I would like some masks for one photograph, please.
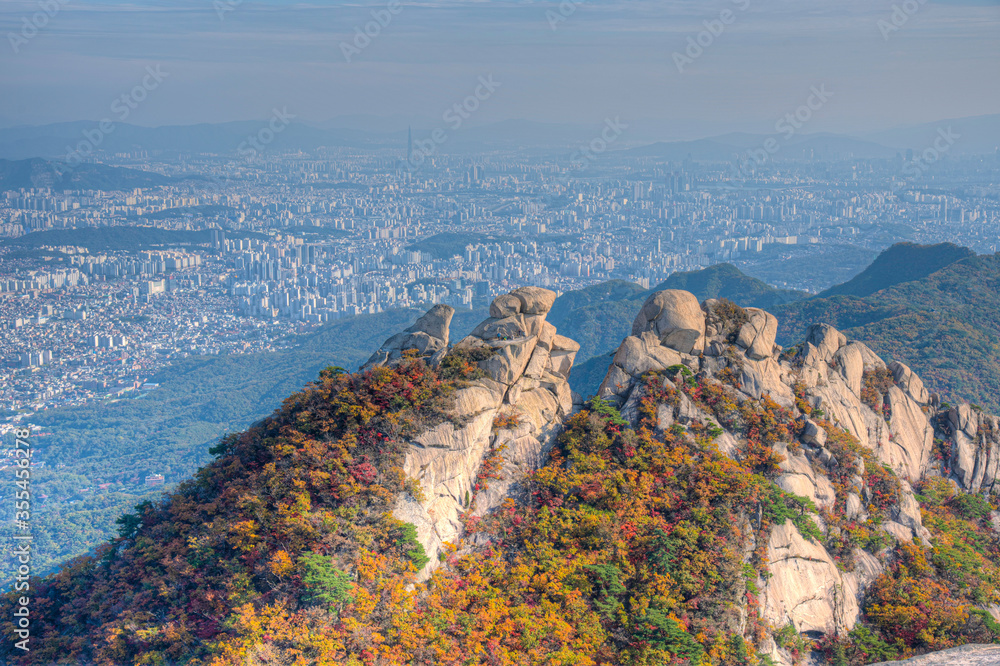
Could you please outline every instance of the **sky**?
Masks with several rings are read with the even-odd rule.
[[[130,110],[128,123],[151,126],[269,119],[277,109],[303,122],[395,129],[410,123],[434,125],[458,104],[468,125],[515,119],[592,126],[614,118],[663,128],[664,138],[690,138],[734,131],[767,132],[788,114],[812,102],[809,131],[857,133],[1000,112],[1000,0],[565,0],[561,3],[530,0],[381,0],[374,2],[295,2],[239,0],[182,0],[138,2],[107,0],[2,0],[0,12],[0,127],[105,118],[123,94]]]

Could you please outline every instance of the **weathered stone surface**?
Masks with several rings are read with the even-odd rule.
[[[556,299],[556,293],[552,291],[537,287],[521,287],[510,294],[520,300],[520,312],[533,315],[546,315],[551,309]]]
[[[960,647],[920,656],[902,661],[880,662],[871,666],[995,666],[1000,663],[1000,646],[990,645],[966,645]]]
[[[834,355],[834,360],[837,365],[837,368],[850,390],[856,395],[860,396],[862,387],[862,381],[864,369],[864,359],[860,349],[852,345],[848,345],[837,351]]]
[[[529,333],[524,317],[515,314],[502,318],[490,318],[481,323],[472,333],[470,337],[479,339],[486,342],[515,340],[527,337]]]
[[[481,363],[481,367],[496,381],[504,384],[511,385],[524,373],[535,347],[538,338],[522,338],[512,341],[499,341],[494,345],[495,353],[492,357]]]
[[[445,305],[435,305],[416,321],[411,327],[387,340],[370,358],[361,369],[365,370],[378,365],[390,364],[400,359],[406,350],[415,350],[420,357],[430,357],[447,349],[449,338],[449,327],[455,311],[452,307]]]
[[[563,336],[555,335],[551,341],[551,370],[556,374],[560,375],[564,378],[568,378],[577,354],[580,349],[580,345],[574,341]]]
[[[893,374],[895,383],[912,399],[920,405],[924,405],[930,403],[930,396],[921,379],[915,375],[909,367],[905,364],[894,361],[886,366]]]
[[[436,338],[448,342],[450,324],[454,315],[455,309],[446,305],[439,304],[434,306],[411,327],[407,330],[410,332],[422,332],[433,338]]]
[[[893,525],[892,534],[902,541],[910,541],[918,537],[925,543],[930,543],[931,536],[928,530],[923,527],[920,508],[919,504],[913,494],[912,488],[906,482],[902,481],[902,489],[900,502],[891,510],[891,521],[886,525]],[[899,530],[896,525],[901,526],[904,531]]]
[[[551,343],[553,352],[559,352],[574,353],[579,352],[581,347],[580,344],[566,337],[559,335],[554,335]]]
[[[890,409],[889,428],[892,436],[888,444],[879,453],[879,457],[888,464],[899,474],[912,482],[917,481],[927,469],[933,444],[933,428],[918,404],[898,387],[894,386],[889,389],[887,396]]]
[[[848,346],[855,348],[860,352],[866,369],[886,369],[886,364],[878,355],[863,343],[854,341],[850,343]]]
[[[826,361],[832,358],[835,353],[841,348],[846,345],[846,336],[827,324],[817,324],[810,327],[806,337],[806,341],[815,347],[821,360]]]
[[[857,599],[830,556],[822,546],[803,538],[791,521],[773,528],[767,547],[767,557],[772,575],[764,587],[764,618],[777,628],[790,623],[801,633],[815,637],[836,632],[842,627],[853,626],[859,615]]]
[[[1000,419],[977,411],[967,404],[962,404],[949,410],[946,416],[949,427],[949,438],[952,443],[952,455],[949,462],[954,477],[965,490],[977,492],[995,490],[999,485],[997,479],[1000,471]]]
[[[512,294],[498,296],[492,303],[490,307],[490,314],[492,318],[501,319],[517,315],[521,312],[522,302],[518,297]]]
[[[819,508],[831,509],[836,501],[836,493],[830,481],[826,476],[816,473],[805,456],[790,453],[785,446],[780,445],[774,448],[776,452],[786,458],[780,465],[781,473],[776,480],[776,484],[787,492],[810,499]]]
[[[685,354],[699,354],[704,350],[705,328],[705,316],[696,297],[689,292],[677,290],[667,290],[656,293],[649,297],[633,324],[632,334],[636,337],[647,331],[652,331],[657,335],[663,345]]]
[[[807,419],[803,434],[801,438],[803,442],[814,446],[821,447],[825,445],[827,439],[827,435],[826,431],[813,421]]]
[[[737,344],[744,348],[748,357],[758,360],[773,356],[778,326],[777,317],[757,308],[747,308],[747,312],[750,317],[750,321],[743,325],[738,335]]]
[[[859,496],[853,493],[849,493],[847,497],[846,504],[845,515],[848,520],[856,520],[861,518],[866,515],[863,505]]]
[[[493,354],[479,364],[487,375],[456,391],[454,398],[454,419],[416,435],[402,465],[405,473],[419,482],[425,500],[403,496],[393,511],[399,519],[413,523],[431,562],[421,575],[425,579],[439,564],[437,556],[447,543],[457,543],[464,528],[459,516],[467,510],[481,516],[500,505],[506,497],[524,498],[521,483],[527,473],[541,465],[557,434],[560,424],[574,410],[574,399],[567,380],[579,344],[558,334],[553,326],[544,320],[555,298],[555,293],[539,288],[525,288],[494,300],[489,318],[455,346],[460,349],[489,349]],[[434,351],[434,359],[441,356],[438,334],[446,335],[452,309],[437,305],[409,331],[393,337],[388,347],[396,351],[405,343],[424,353]],[[492,480],[485,489],[476,490],[476,479],[482,465],[492,451],[501,451],[503,462],[499,480]],[[504,426],[494,426],[497,416],[504,416]]]
[[[620,367],[616,364],[612,364],[598,392],[598,396],[603,399],[615,401],[620,405],[627,397],[632,386],[633,378]]]

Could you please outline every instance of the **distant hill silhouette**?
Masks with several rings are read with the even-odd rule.
[[[815,298],[778,307],[773,310],[779,321],[779,343],[791,344],[801,341],[808,326],[816,322],[827,323],[869,346],[879,354],[908,364],[922,377],[929,390],[941,393],[946,401],[955,401],[959,395],[994,410],[1000,408],[1000,255],[966,256],[922,278],[898,282],[866,296],[840,295]],[[929,248],[909,247],[895,250],[890,256],[928,257],[934,260],[970,252],[964,248],[933,246]],[[909,276],[926,271],[926,267],[919,264],[910,268]],[[864,291],[877,287],[876,282],[863,282]]]
[[[972,250],[949,243],[926,246],[907,242],[894,245],[880,254],[870,266],[850,281],[830,288],[820,293],[818,297],[829,297],[838,295],[867,296],[895,285],[923,278],[951,264],[975,255]]]
[[[801,300],[810,296],[806,292],[778,289],[756,278],[748,276],[731,264],[718,264],[699,271],[676,273],[652,290],[678,289],[692,292],[702,300],[710,298],[726,298],[744,307],[755,307],[766,309],[782,304]]]
[[[172,178],[153,172],[87,163],[71,166],[62,162],[55,162],[36,158],[15,161],[0,159],[0,191],[48,188],[56,191],[97,189],[108,191],[123,190],[164,185],[175,181]]]
[[[151,227],[126,226],[72,229],[58,229],[34,232],[18,238],[4,241],[7,246],[16,248],[35,249],[43,247],[70,246],[84,247],[94,252],[119,251],[138,251],[147,249],[186,245],[197,245],[210,243],[210,232],[206,230],[191,231],[179,230],[169,230]]]

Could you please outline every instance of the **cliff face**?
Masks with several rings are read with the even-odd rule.
[[[682,366],[701,378],[732,380],[738,402],[768,397],[795,416],[800,426],[797,437],[775,448],[782,459],[775,483],[784,491],[809,500],[817,510],[833,512],[839,500],[845,520],[869,523],[874,494],[864,455],[828,446],[829,424],[844,430],[899,478],[899,494],[876,529],[898,542],[931,541],[911,486],[928,473],[950,476],[966,491],[992,491],[1000,461],[1000,422],[966,405],[943,407],[904,363],[885,363],[863,343],[853,342],[827,324],[814,324],[803,343],[786,351],[775,343],[778,319],[760,309],[741,310],[724,301],[699,301],[691,293],[668,289],[649,296],[615,355],[597,396],[612,402],[635,427],[639,423],[638,408],[645,395],[640,379],[649,372],[667,373]],[[459,425],[444,423],[414,438],[403,471],[419,480],[423,498],[406,495],[399,499],[394,515],[417,526],[418,537],[432,559],[422,576],[434,569],[446,543],[458,543],[463,535],[463,516],[483,516],[510,497],[524,501],[520,482],[543,462],[562,423],[580,403],[567,382],[578,346],[545,321],[556,294],[537,288],[525,288],[495,299],[488,319],[452,349],[479,361],[483,375],[454,396]],[[801,634],[814,637],[850,631],[858,620],[865,589],[885,568],[880,552],[854,548],[851,572],[838,565],[836,556],[788,522],[774,527],[765,546],[771,576],[761,581],[764,619],[775,628],[791,624]],[[388,340],[368,364],[395,362],[407,348],[437,366],[447,350],[451,308],[438,305],[407,331]],[[720,419],[684,396],[677,405],[659,407],[660,428],[697,423],[716,425]],[[745,444],[737,434],[727,430],[716,440],[722,452],[740,460]],[[932,465],[935,437],[944,442],[945,457]],[[812,518],[827,535],[832,528],[818,514]]]
[[[519,482],[541,465],[563,420],[574,411],[574,399],[567,380],[580,345],[562,336],[545,320],[557,295],[541,288],[527,287],[498,298],[490,308],[491,317],[453,346],[450,354],[479,364],[481,376],[455,393],[454,419],[415,436],[402,468],[407,475],[418,480],[423,497],[401,496],[394,511],[397,518],[416,525],[418,537],[431,561],[421,574],[426,577],[436,568],[446,543],[458,544],[463,532],[463,515],[480,516],[498,507],[507,496],[523,499]],[[454,310],[445,306],[436,306],[408,330],[388,340],[366,366],[403,359],[403,350],[411,350],[437,368],[448,349],[449,324]]]
[[[681,364],[697,377],[732,382],[738,402],[767,396],[794,415],[800,424],[798,438],[774,448],[784,457],[775,483],[787,492],[809,499],[818,509],[832,511],[840,501],[844,519],[865,522],[877,491],[868,484],[874,480],[864,456],[828,445],[830,424],[845,430],[899,478],[899,494],[877,528],[897,542],[931,541],[911,486],[927,474],[951,477],[967,492],[993,491],[1000,455],[999,421],[966,405],[943,407],[909,368],[901,363],[886,364],[864,344],[849,341],[830,325],[813,325],[804,343],[786,351],[774,343],[778,323],[774,316],[755,308],[736,313],[731,304],[709,300],[700,305],[689,292],[669,291],[652,295],[636,318],[632,334],[619,348],[598,395],[613,402],[637,426],[637,408],[645,396],[640,377],[649,371],[664,371]],[[801,634],[814,637],[851,631],[858,620],[865,589],[884,569],[884,552],[854,548],[852,571],[844,571],[821,543],[805,538],[791,522],[775,526],[766,545],[770,578],[759,581],[763,595],[762,614],[774,629],[790,624]],[[660,428],[693,423],[715,424],[720,418],[683,398],[677,406],[659,406]],[[717,439],[720,450],[738,459],[744,455],[744,443],[727,431]],[[814,521],[827,536],[836,528],[815,514]],[[932,462],[936,436],[944,449],[943,459]],[[774,647],[772,657],[789,664],[790,656]]]

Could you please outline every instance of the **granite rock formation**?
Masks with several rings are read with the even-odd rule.
[[[929,474],[949,475],[963,489],[979,493],[993,490],[1000,461],[1000,421],[968,405],[942,408],[911,369],[899,362],[886,363],[866,346],[821,323],[813,326],[802,344],[786,352],[775,343],[778,322],[774,316],[759,309],[735,309],[732,304],[709,300],[697,307],[694,295],[668,290],[650,296],[634,322],[632,333],[620,346],[597,395],[619,407],[624,417],[637,424],[637,408],[644,395],[640,378],[648,372],[686,368],[693,376],[736,378],[737,401],[767,397],[797,416],[802,427],[796,441],[774,447],[783,458],[775,483],[785,491],[808,499],[819,509],[831,510],[838,498],[832,479],[835,471],[851,474],[850,491],[844,499],[847,519],[865,521],[872,491],[864,482],[865,462],[861,459],[838,460],[828,445],[828,432],[800,409],[803,402],[810,412],[846,430],[899,478],[900,497],[879,529],[896,541],[929,540],[912,486]],[[791,624],[801,634],[814,637],[850,631],[858,620],[865,589],[885,568],[880,554],[855,549],[853,570],[844,571],[822,544],[805,538],[791,522],[774,527],[766,546],[771,577],[761,581],[763,618],[775,629]],[[659,428],[696,422],[715,425],[717,420],[682,394],[679,405],[659,407]],[[740,458],[741,442],[728,431],[715,440],[721,452]],[[944,461],[933,461],[935,438],[944,441],[950,452]],[[776,647],[771,654],[776,663],[791,664],[791,656]],[[872,380],[878,377],[888,377],[888,387]],[[813,518],[822,529],[827,529],[818,515]]]
[[[445,306],[436,306],[408,330],[388,340],[368,364],[392,363],[409,350],[436,366],[446,353],[465,354],[477,359],[482,375],[457,391],[454,398],[454,418],[414,437],[402,468],[407,475],[418,480],[424,498],[405,496],[396,505],[395,516],[416,526],[418,537],[432,561],[421,574],[428,577],[446,543],[458,544],[463,532],[463,518],[488,513],[508,497],[521,497],[520,483],[527,473],[541,465],[564,418],[573,413],[575,401],[567,380],[580,345],[558,334],[546,318],[557,294],[537,287],[526,287],[496,298],[490,309],[491,317],[480,324],[472,333],[448,349],[448,327],[453,311]],[[480,478],[488,465],[491,479]]]
[[[632,332],[617,349],[597,396],[617,406],[624,418],[637,426],[645,389],[642,378],[652,371],[675,389],[683,376],[727,384],[737,402],[769,399],[795,418],[794,436],[772,448],[782,458],[773,481],[781,490],[807,500],[818,512],[810,516],[823,535],[834,529],[822,518],[837,507],[847,521],[868,522],[875,490],[868,483],[872,465],[892,470],[900,489],[882,521],[871,524],[889,543],[931,539],[912,488],[929,475],[943,475],[970,492],[993,492],[1000,460],[1000,421],[970,405],[945,406],[903,362],[886,362],[865,346],[823,323],[812,326],[802,344],[786,351],[775,343],[778,322],[774,316],[760,309],[742,309],[722,300],[699,301],[690,293],[670,289],[650,296],[633,322]],[[499,297],[491,304],[490,318],[449,348],[450,307],[436,306],[408,330],[386,341],[367,367],[416,355],[437,366],[448,353],[476,359],[482,375],[456,391],[454,419],[415,436],[403,470],[419,482],[423,497],[403,496],[394,515],[417,526],[418,537],[432,561],[421,574],[427,577],[447,544],[461,544],[466,519],[490,513],[508,498],[523,502],[525,476],[543,464],[564,419],[581,405],[567,382],[579,345],[560,335],[545,319],[556,297],[549,291],[530,286]],[[759,579],[761,617],[774,630],[790,625],[807,637],[849,632],[859,620],[866,588],[884,571],[886,550],[853,549],[847,570],[821,542],[808,538],[790,521],[773,527],[759,547],[766,551],[770,576]],[[657,427],[663,430],[699,423],[718,428],[718,419],[682,392],[675,404],[658,406]],[[722,429],[715,442],[721,452],[740,460],[746,446],[737,433]],[[848,455],[834,444],[845,430],[861,448]],[[777,664],[792,664],[791,657],[771,641],[771,656]]]

